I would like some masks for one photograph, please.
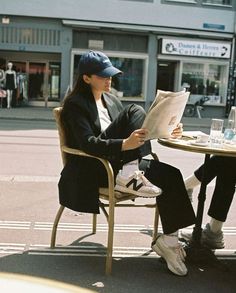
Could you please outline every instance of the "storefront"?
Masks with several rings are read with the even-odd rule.
[[[13,69],[16,73],[16,88],[13,94],[13,100],[12,102],[13,106],[29,105],[38,106],[58,105],[60,100],[60,58],[61,60],[60,54],[54,54],[32,53],[8,51],[1,51],[1,69],[5,70],[9,62],[13,63]]]
[[[190,98],[188,104],[193,105],[200,102],[205,101],[204,105],[207,109],[207,114],[209,118],[212,111],[212,116],[224,116],[224,113],[227,100],[228,76],[230,64],[231,52],[231,43],[223,41],[201,40],[184,39],[169,37],[162,37],[158,39],[159,47],[158,61],[157,80],[157,87],[166,90],[178,90],[182,88],[185,88],[191,92]],[[191,111],[186,115],[193,116],[195,113]]]

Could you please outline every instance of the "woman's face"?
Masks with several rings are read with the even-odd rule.
[[[98,92],[109,92],[111,89],[111,82],[112,78],[110,77],[105,77],[107,78],[96,76],[98,75],[93,75],[89,76],[85,75],[84,80],[90,85],[92,90],[94,90]]]

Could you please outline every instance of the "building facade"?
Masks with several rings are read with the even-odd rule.
[[[112,85],[112,92],[124,103],[135,102],[148,109],[154,98],[157,89],[176,91],[186,88],[191,92],[189,105],[196,105],[201,101],[205,100],[203,117],[224,117],[231,105],[235,103],[235,72],[234,67],[235,1],[229,0],[100,0],[93,1],[79,0],[32,1],[22,0],[20,7],[18,1],[1,0],[0,47],[0,68],[6,71],[8,62],[12,62],[17,78],[17,87],[15,91],[15,99],[16,105],[20,101],[30,105],[39,106],[54,106],[59,105],[69,88],[71,88],[78,72],[78,64],[81,54],[90,49],[103,51],[109,56],[113,64],[125,73],[120,76],[114,77]],[[195,115],[191,106],[185,115]]]

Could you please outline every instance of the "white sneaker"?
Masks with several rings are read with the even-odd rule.
[[[168,269],[173,273],[180,276],[185,276],[188,272],[187,268],[184,263],[186,255],[186,253],[183,248],[180,244],[174,247],[169,247],[171,246],[166,245],[163,239],[163,235],[159,235],[156,241],[152,243],[152,249],[159,255],[164,258],[167,264]]]
[[[223,249],[225,246],[224,240],[224,236],[222,231],[220,231],[216,233],[212,232],[210,226],[208,222],[205,227],[202,231],[201,238],[201,244],[211,249]],[[180,237],[190,242],[192,239],[192,232],[189,232],[182,230],[180,234]]]
[[[129,177],[128,177],[121,175],[121,172],[119,172],[116,178],[116,181],[115,190],[120,192],[133,194],[137,196],[144,197],[155,197],[161,194],[162,190],[156,186],[151,183],[144,175],[144,173],[145,172],[137,170],[139,171],[135,171],[133,175]]]

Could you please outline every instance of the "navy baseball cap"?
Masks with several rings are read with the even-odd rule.
[[[111,77],[117,74],[121,73],[123,72],[114,67],[108,57],[103,53],[98,51],[94,51],[90,50],[82,55],[79,62],[79,74],[87,74],[91,75],[93,74],[102,77]]]

